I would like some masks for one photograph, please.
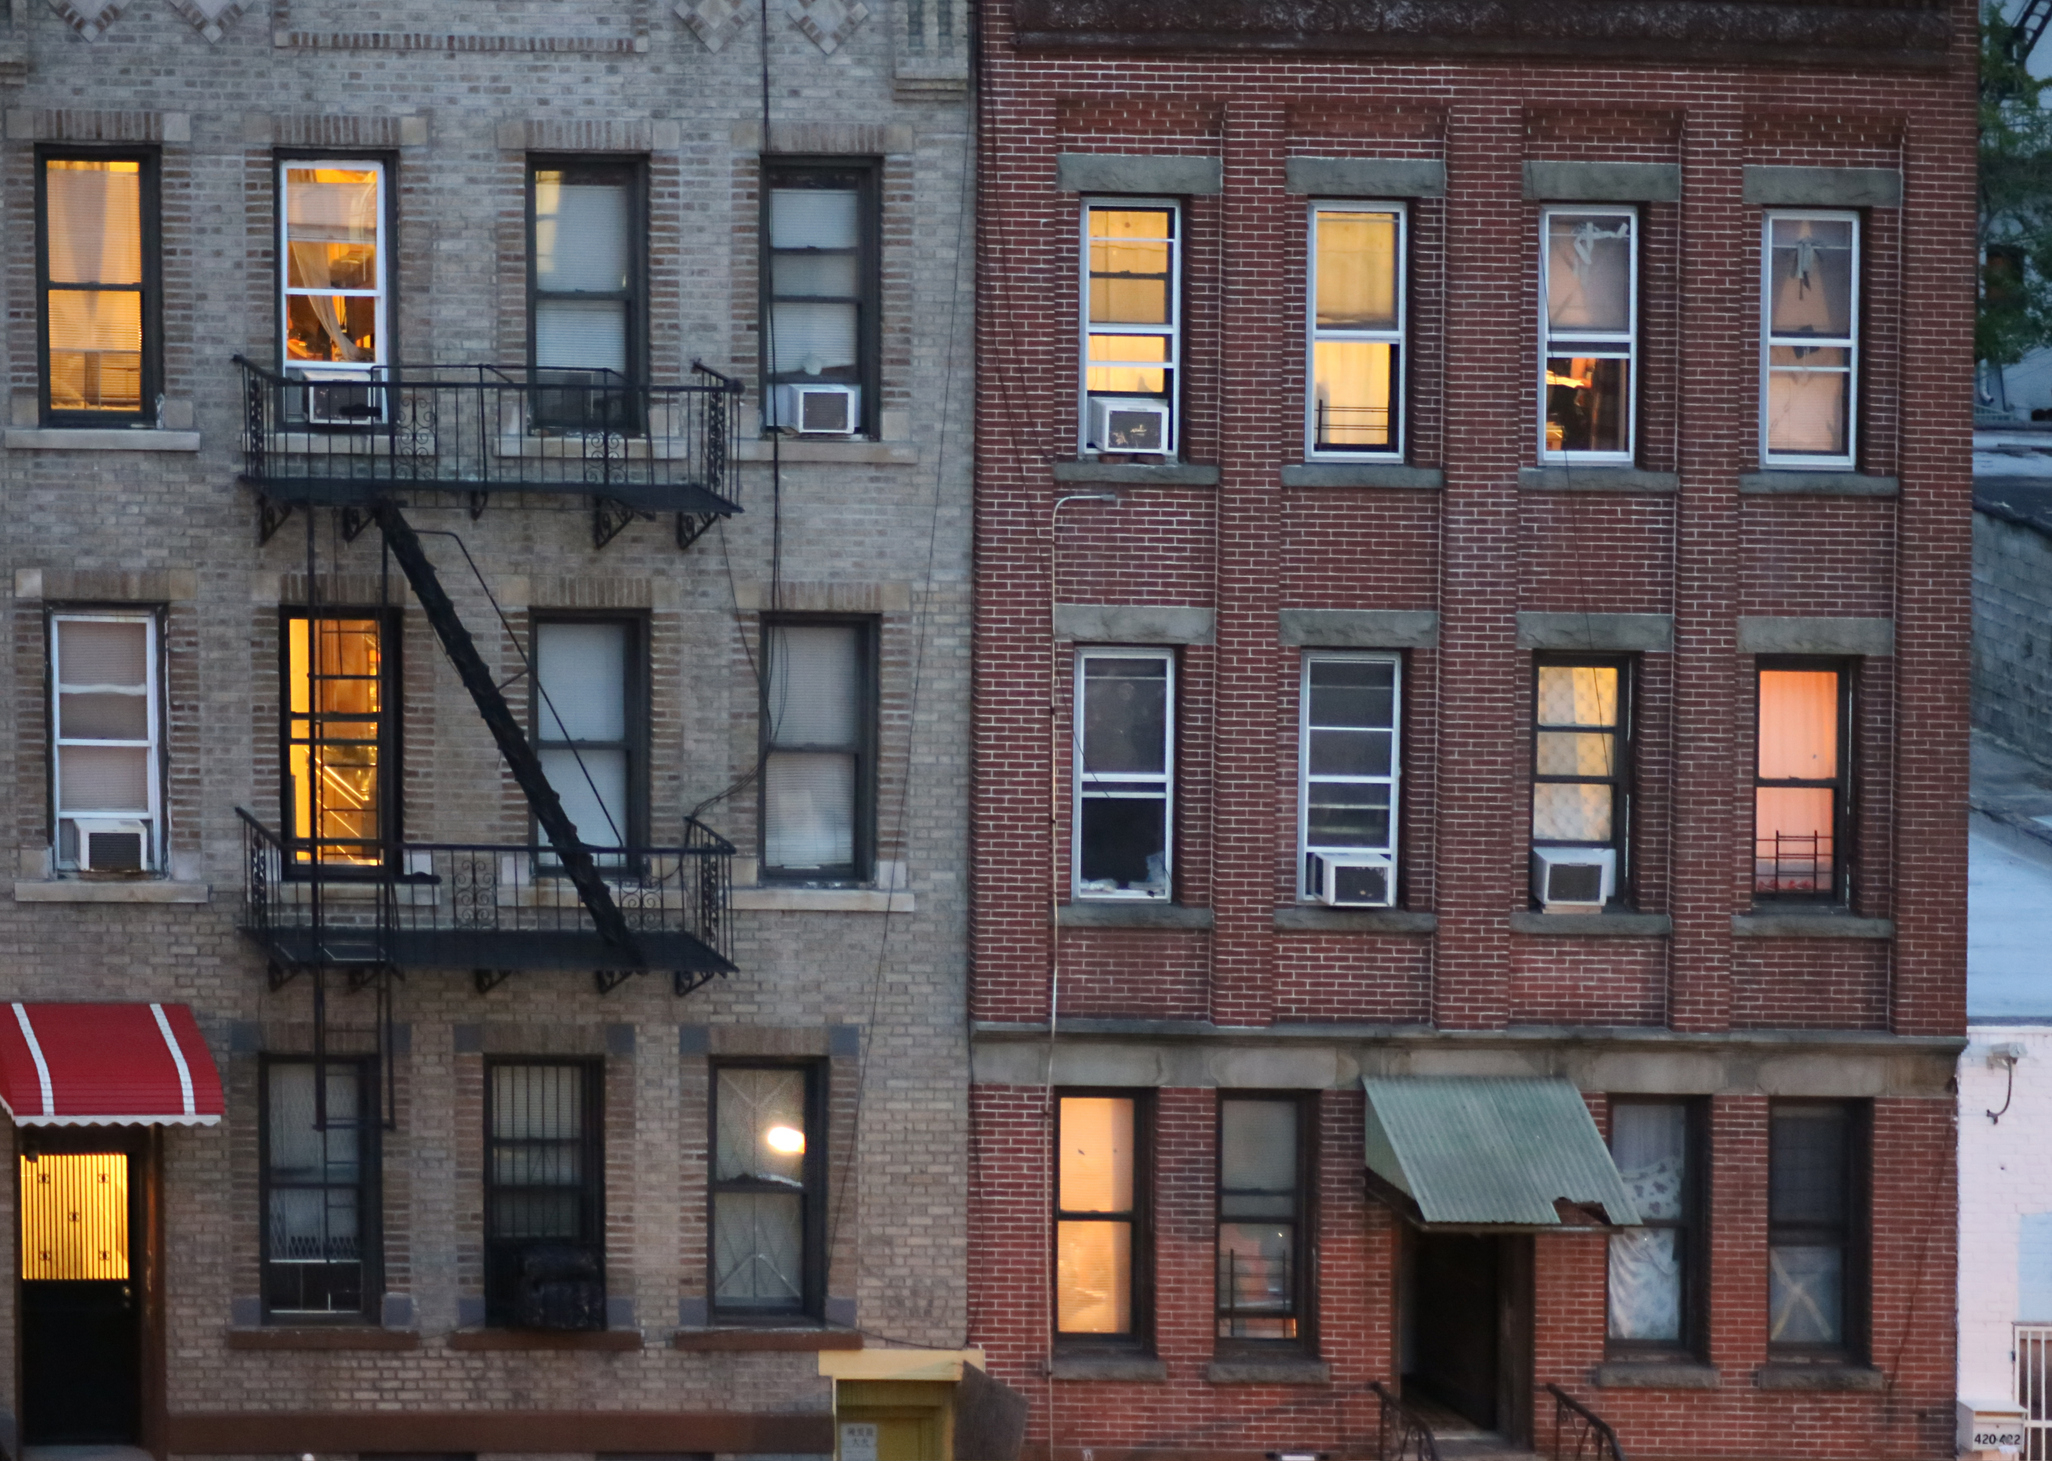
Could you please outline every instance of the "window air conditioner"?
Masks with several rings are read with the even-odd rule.
[[[383,389],[371,383],[378,379],[374,373],[353,373],[345,375],[297,375],[303,384],[305,419],[310,425],[360,425],[383,421]]]
[[[1148,398],[1098,396],[1089,398],[1087,445],[1089,449],[1105,453],[1165,454],[1169,451],[1170,431],[1170,410],[1165,402]]]
[[[1309,859],[1319,901],[1334,907],[1391,907],[1394,899],[1393,867],[1389,858],[1381,855],[1311,853]]]
[[[1568,914],[1598,914],[1615,891],[1616,853],[1614,848],[1535,846],[1532,851],[1533,888],[1545,912]]]
[[[77,865],[81,871],[106,872],[142,872],[150,870],[150,828],[147,822],[133,819],[73,818],[77,845]]]
[[[852,385],[783,383],[774,386],[771,427],[810,435],[854,435],[861,427],[861,387]]]
[[[554,1330],[602,1330],[606,1324],[606,1297],[597,1254],[588,1246],[564,1242],[543,1242],[529,1247],[521,1256],[513,1321],[520,1328]]]

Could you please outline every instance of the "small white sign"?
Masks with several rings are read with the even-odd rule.
[[[842,1422],[839,1428],[839,1461],[878,1461],[878,1427],[872,1423]]]

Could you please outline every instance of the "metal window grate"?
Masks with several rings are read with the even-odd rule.
[[[2052,1461],[2052,1325],[2016,1325],[2013,1348],[2014,1392],[2016,1402],[2025,1412],[2025,1443],[2022,1461]]]

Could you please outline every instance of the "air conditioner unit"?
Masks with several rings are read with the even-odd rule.
[[[1393,865],[1388,857],[1374,854],[1345,854],[1311,853],[1309,862],[1319,901],[1334,907],[1391,907],[1394,899]]]
[[[374,383],[378,378],[376,373],[351,373],[347,374],[295,375],[303,385],[305,421],[318,425],[360,425],[381,422],[384,418],[384,388]]]
[[[74,818],[78,866],[81,871],[104,872],[145,872],[150,870],[151,856],[150,825],[140,819]]]
[[[552,1330],[602,1330],[606,1324],[606,1295],[598,1256],[592,1248],[574,1243],[550,1242],[533,1244],[521,1255],[514,1314],[516,1327]]]
[[[811,435],[852,435],[859,431],[861,423],[861,387],[853,385],[785,383],[776,385],[773,392],[771,427]]]
[[[1086,447],[1104,453],[1167,454],[1171,446],[1171,414],[1167,403],[1155,399],[1105,396],[1092,396],[1088,403],[1088,425]]]
[[[1616,870],[1616,849],[1560,846],[1535,846],[1532,851],[1533,889],[1543,909],[1551,914],[1598,914],[1615,892]]]

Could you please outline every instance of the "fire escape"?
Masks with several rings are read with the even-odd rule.
[[[407,516],[407,508],[456,495],[475,519],[491,504],[542,495],[588,499],[596,547],[637,521],[674,514],[676,544],[686,549],[718,519],[737,512],[733,445],[739,382],[699,364],[690,384],[642,385],[607,371],[531,371],[521,366],[392,367],[367,380],[333,384],[283,376],[236,356],[244,383],[243,481],[257,492],[260,536],[267,541],[296,510],[307,517],[306,786],[299,838],[240,810],[246,844],[241,932],[265,951],[274,989],[302,973],[312,977],[316,1059],[325,1059],[329,976],[377,994],[377,1050],[390,1082],[391,988],[404,969],[469,969],[481,993],[519,970],[590,969],[602,993],[639,974],[668,971],[678,996],[733,970],[728,913],[732,845],[693,818],[681,817],[677,840],[654,847],[583,843],[505,690],[534,672],[531,654],[514,643],[521,665],[506,681],[495,678]],[[338,620],[318,602],[316,515],[326,510],[346,541],[375,527],[486,724],[541,833],[535,844],[423,843],[380,837],[339,854],[303,832],[328,826],[327,708],[347,703],[348,667],[323,636]]]

